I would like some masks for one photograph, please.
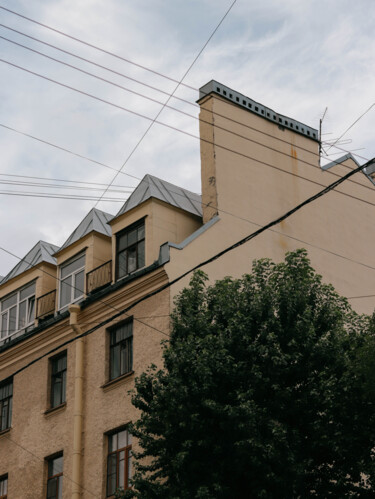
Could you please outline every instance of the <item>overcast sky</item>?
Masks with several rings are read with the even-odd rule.
[[[316,0],[312,2],[297,0],[238,0],[184,81],[196,90],[180,86],[175,95],[192,103],[198,99],[198,89],[212,78],[276,110],[316,128],[327,106],[328,110],[324,123],[325,140],[336,138],[375,102],[375,38],[373,34],[375,6],[372,0]],[[230,5],[233,0],[79,0],[0,0],[0,5],[176,80],[180,80]],[[39,239],[61,245],[90,209],[96,204],[96,200],[40,198],[27,196],[6,195],[4,191],[33,194],[99,197],[104,189],[86,182],[108,184],[113,179],[114,171],[0,127],[1,164],[0,169],[0,245],[22,258]],[[70,150],[116,169],[120,168],[150,124],[148,120],[58,85],[0,61],[0,124],[20,131]],[[1,24],[107,67],[127,77],[112,73],[0,26],[0,36],[36,50],[161,102],[165,102],[176,83],[118,58],[105,54],[20,17],[0,9]],[[200,161],[198,140],[155,123],[122,171],[139,178],[149,173],[196,192],[200,192]],[[62,65],[0,38],[1,59],[154,119],[161,105]],[[344,136],[352,142],[340,146],[367,158],[375,157],[375,142],[372,135],[375,106]],[[121,202],[101,201],[97,207],[115,215],[138,180],[120,174],[105,198],[119,198]],[[158,120],[198,136],[198,120],[164,108]],[[5,275],[19,260],[0,251],[0,275]],[[173,98],[169,104],[198,118],[198,108]],[[70,185],[71,189],[9,184],[10,181]],[[23,175],[42,179],[23,178],[9,175]],[[146,84],[164,92],[151,89]]]

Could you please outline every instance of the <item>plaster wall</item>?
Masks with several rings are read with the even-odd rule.
[[[201,120],[201,137],[214,136],[214,147],[205,141],[201,141],[202,179],[203,199],[217,199],[217,210],[221,220],[181,250],[171,248],[171,258],[166,267],[170,280],[283,214],[348,172],[347,168],[342,165],[323,172],[318,164],[319,154],[317,142],[271,122],[213,94],[201,102],[201,117],[206,121],[214,123],[214,128]],[[280,262],[287,251],[303,247],[307,249],[314,268],[323,275],[324,281],[333,283],[339,293],[347,297],[374,294],[374,271],[365,266],[375,266],[374,239],[372,218],[374,207],[367,202],[375,203],[375,189],[363,174],[359,173],[350,181],[346,181],[335,190],[306,206],[283,222],[242,246],[228,253],[204,268],[212,281],[228,275],[237,277],[251,270],[251,261],[265,256]],[[374,297],[366,299],[353,299],[352,304],[358,312],[372,313],[375,302]],[[189,276],[173,287],[171,296],[175,295],[189,280]],[[210,211],[205,215],[206,220],[214,213],[210,204]],[[206,178],[214,173],[214,182]],[[214,183],[216,192],[211,189]]]

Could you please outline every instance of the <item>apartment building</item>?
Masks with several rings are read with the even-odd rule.
[[[117,487],[128,488],[132,470],[132,451],[137,445],[127,430],[127,424],[137,417],[128,393],[134,385],[134,379],[152,363],[161,365],[161,340],[167,338],[173,298],[189,281],[189,275],[175,282],[180,275],[281,215],[358,165],[353,156],[347,155],[321,169],[319,158],[319,138],[317,130],[278,113],[215,81],[200,88],[200,118],[202,195],[197,194],[147,174],[115,216],[92,209],[60,248],[40,240],[0,282],[0,498],[69,498],[112,497]],[[372,269],[375,265],[371,211],[375,202],[371,166],[339,187],[251,241],[225,254],[203,268],[213,280],[229,275],[238,276],[250,271],[252,259],[266,257],[280,261],[287,251],[302,247],[307,248],[314,267],[345,296],[354,297],[374,294]],[[350,298],[359,312],[372,312],[374,298],[363,299]]]

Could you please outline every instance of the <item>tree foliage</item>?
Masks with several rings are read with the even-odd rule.
[[[140,445],[132,489],[126,495],[141,498],[233,498],[374,497],[375,397],[369,378],[374,377],[374,318],[357,315],[343,298],[311,268],[305,249],[287,254],[285,262],[276,264],[267,259],[255,261],[251,272],[240,279],[225,278],[208,287],[204,272],[195,273],[189,285],[176,299],[170,341],[164,345],[164,370],[158,370],[153,366],[136,380],[133,403],[140,411],[140,418],[130,426]]]

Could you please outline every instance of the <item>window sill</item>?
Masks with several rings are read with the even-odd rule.
[[[5,435],[11,431],[11,427],[5,429],[1,431],[0,432],[0,438],[4,435]]]
[[[120,385],[121,385],[129,381],[134,375],[134,371],[131,371],[127,373],[107,382],[103,385],[101,387],[105,392],[113,389]]]
[[[63,412],[65,409],[67,405],[65,401],[64,403],[52,408],[47,409],[44,413],[45,416],[48,417],[53,414]]]

